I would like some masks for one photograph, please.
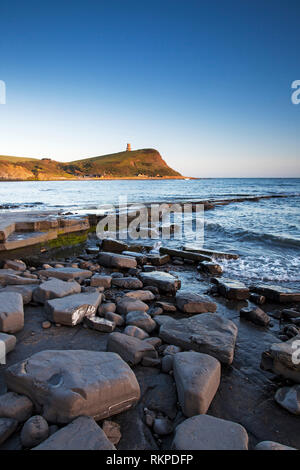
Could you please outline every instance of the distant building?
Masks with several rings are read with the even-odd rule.
[[[126,151],[131,151],[131,144],[129,143],[127,143]]]

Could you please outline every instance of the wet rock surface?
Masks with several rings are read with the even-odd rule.
[[[261,284],[253,287],[254,292],[255,292],[266,297],[268,300],[280,303],[300,302],[300,292],[296,292],[291,289],[280,286],[273,286]]]
[[[213,278],[212,280],[217,286],[218,291],[220,295],[222,295],[228,299],[239,300],[244,300],[249,298],[250,292],[246,285],[239,281],[230,279],[220,278]]]
[[[240,314],[241,318],[245,319],[246,320],[251,321],[256,324],[262,326],[268,326],[270,322],[270,318],[263,310],[258,307],[253,307],[249,306],[251,307],[243,308],[241,309]]]
[[[169,294],[174,295],[179,288],[180,290],[181,284],[180,279],[177,279],[169,273],[157,271],[152,271],[154,272],[142,273],[140,274],[140,278],[145,286],[154,286],[158,288],[162,292]]]
[[[176,304],[178,308],[182,311],[186,313],[193,313],[191,314],[199,313],[214,312],[218,309],[216,303],[212,302],[208,297],[190,292],[178,292],[176,295]]]
[[[115,324],[114,335],[121,335],[118,347],[121,354],[127,355],[128,362],[140,388],[140,399],[136,400],[133,407],[116,411],[111,422],[120,427],[115,445],[119,449],[154,449],[166,450],[171,448],[176,428],[187,421],[181,410],[180,400],[174,370],[174,359],[182,354],[208,354],[199,348],[207,348],[205,341],[209,338],[209,358],[214,359],[213,348],[223,359],[221,380],[216,392],[205,392],[205,397],[212,396],[205,415],[241,424],[248,431],[250,448],[254,448],[259,442],[269,440],[293,448],[300,448],[299,435],[299,418],[275,401],[276,390],[293,388],[295,382],[281,374],[277,367],[269,372],[260,368],[261,357],[276,343],[291,349],[288,342],[300,313],[298,303],[293,303],[284,309],[281,303],[265,298],[263,309],[272,319],[267,328],[240,318],[240,310],[248,307],[247,302],[225,297],[217,289],[207,298],[217,305],[217,313],[204,313],[197,315],[180,310],[176,304],[176,289],[165,291],[151,279],[145,287],[137,289],[121,287],[108,282],[103,285],[92,286],[92,278],[105,277],[115,279],[129,278],[134,280],[147,270],[153,273],[171,274],[173,281],[179,281],[183,292],[205,296],[210,289],[208,272],[197,272],[195,261],[187,259],[177,264],[175,258],[162,266],[158,265],[154,267],[150,258],[144,272],[140,269],[124,267],[106,267],[98,262],[98,250],[78,258],[53,260],[43,269],[78,268],[89,271],[93,274],[85,278],[76,278],[85,294],[99,294],[98,290],[104,293],[102,301],[90,319],[106,319]],[[7,363],[0,368],[0,393],[5,397],[8,385],[3,372],[18,362],[26,362],[34,354],[45,350],[75,352],[79,350],[106,354],[109,333],[95,330],[83,323],[70,326],[57,322],[51,322],[46,330],[42,327],[49,317],[43,304],[35,304],[21,292],[27,285],[9,284],[2,290],[17,289],[23,298],[25,318],[24,328],[16,333],[17,345],[13,346],[6,358]],[[126,318],[132,311],[145,312],[171,337],[167,340],[158,337],[158,327],[148,333],[134,325],[126,325]],[[66,420],[50,432],[57,438],[55,448],[66,448],[68,439],[72,449],[81,449],[79,440],[67,435],[69,425]],[[83,385],[87,381],[74,373],[71,395],[80,409],[87,400],[82,398],[86,391]],[[50,278],[40,275],[40,264],[35,272],[28,265],[27,271],[13,271],[23,281],[29,272],[36,273],[35,283],[27,286],[32,291]],[[0,449],[21,449],[20,425],[4,441]],[[196,371],[188,375],[187,390],[191,389],[193,398],[193,376],[196,384],[198,375],[196,363],[192,362],[191,367]],[[211,318],[221,318],[227,327],[217,329],[209,323]],[[205,316],[207,320],[195,331],[194,318]],[[129,347],[124,347],[124,337],[140,341]],[[43,414],[43,406],[39,405],[29,413]],[[229,338],[235,337],[235,347],[228,348]],[[96,425],[98,429],[104,428],[103,417]],[[284,342],[278,341],[281,334],[287,336]],[[96,365],[91,375],[93,380],[97,369]],[[45,446],[50,437],[37,446]],[[90,445],[81,438],[86,449]],[[207,366],[207,376],[210,377],[211,371]],[[287,366],[280,354],[281,364]],[[284,313],[284,310],[292,311],[292,315]],[[260,301],[255,302],[252,295],[251,301],[260,305]],[[24,396],[24,386],[19,393]],[[184,328],[177,328],[183,321]],[[83,369],[78,364],[76,371]],[[50,385],[55,388],[55,379]],[[115,425],[106,425],[110,430]],[[262,294],[252,294],[263,298]],[[238,334],[233,333],[238,327]],[[131,256],[139,262],[138,257]]]

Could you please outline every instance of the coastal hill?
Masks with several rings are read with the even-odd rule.
[[[170,168],[162,158],[159,152],[154,149],[140,149],[142,150],[125,151],[117,153],[67,162],[58,162],[49,158],[44,158],[40,159],[5,156],[0,156],[0,180],[4,180],[8,181],[15,180],[55,180],[93,178],[109,179],[112,178],[131,178],[135,179],[160,178],[181,178],[180,173]]]

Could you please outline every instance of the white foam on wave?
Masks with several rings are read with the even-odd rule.
[[[241,279],[255,281],[257,280],[265,282],[269,281],[284,282],[300,282],[300,258],[292,257],[288,259],[284,258],[279,258],[275,259],[267,256],[253,257],[249,257],[242,257],[236,260],[215,260],[223,267],[224,275],[236,279]]]

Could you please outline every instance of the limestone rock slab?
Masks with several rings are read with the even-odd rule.
[[[192,350],[211,355],[223,363],[227,364],[231,364],[233,360],[235,344],[238,330],[235,324],[231,321],[217,314],[204,313],[188,318],[177,320],[167,318],[167,321],[163,322],[159,334],[162,340],[169,344],[175,345],[187,350]]]
[[[102,300],[103,296],[100,292],[87,292],[85,293],[75,294],[61,298],[53,299],[46,302],[45,307],[46,312],[52,322],[69,326],[73,326],[79,323],[86,317],[95,315],[96,311]]]
[[[14,292],[9,292],[1,293],[0,291],[0,331],[7,333],[14,333],[20,331],[24,326],[24,320],[23,299],[20,293]]]
[[[174,376],[176,384],[178,395],[180,405],[185,416],[190,417],[200,414],[206,413],[217,391],[220,384],[221,372],[221,366],[219,361],[213,357],[205,354],[190,351],[188,352],[181,352],[174,355],[173,364]]]
[[[32,450],[46,451],[59,450],[116,450],[114,445],[109,441],[104,431],[97,424],[93,418],[86,416],[81,416],[76,419],[66,426],[59,430]]]
[[[55,278],[49,280],[42,283],[34,290],[33,295],[33,299],[35,302],[44,303],[48,300],[58,298],[62,298],[72,294],[76,294],[81,292],[81,288],[80,284],[75,281],[66,282],[60,279]]]
[[[248,450],[248,436],[244,427],[234,422],[225,420],[202,414],[190,418],[186,420],[177,427],[175,437],[173,443],[173,448],[177,450]]]
[[[8,389],[18,393],[22,393],[29,397],[35,405],[36,411],[51,423],[67,423],[80,416],[93,416],[97,421],[128,409],[137,402],[140,396],[140,390],[135,375],[127,364],[116,354],[109,352],[98,352],[83,350],[48,350],[39,352],[5,370],[5,377]]]

